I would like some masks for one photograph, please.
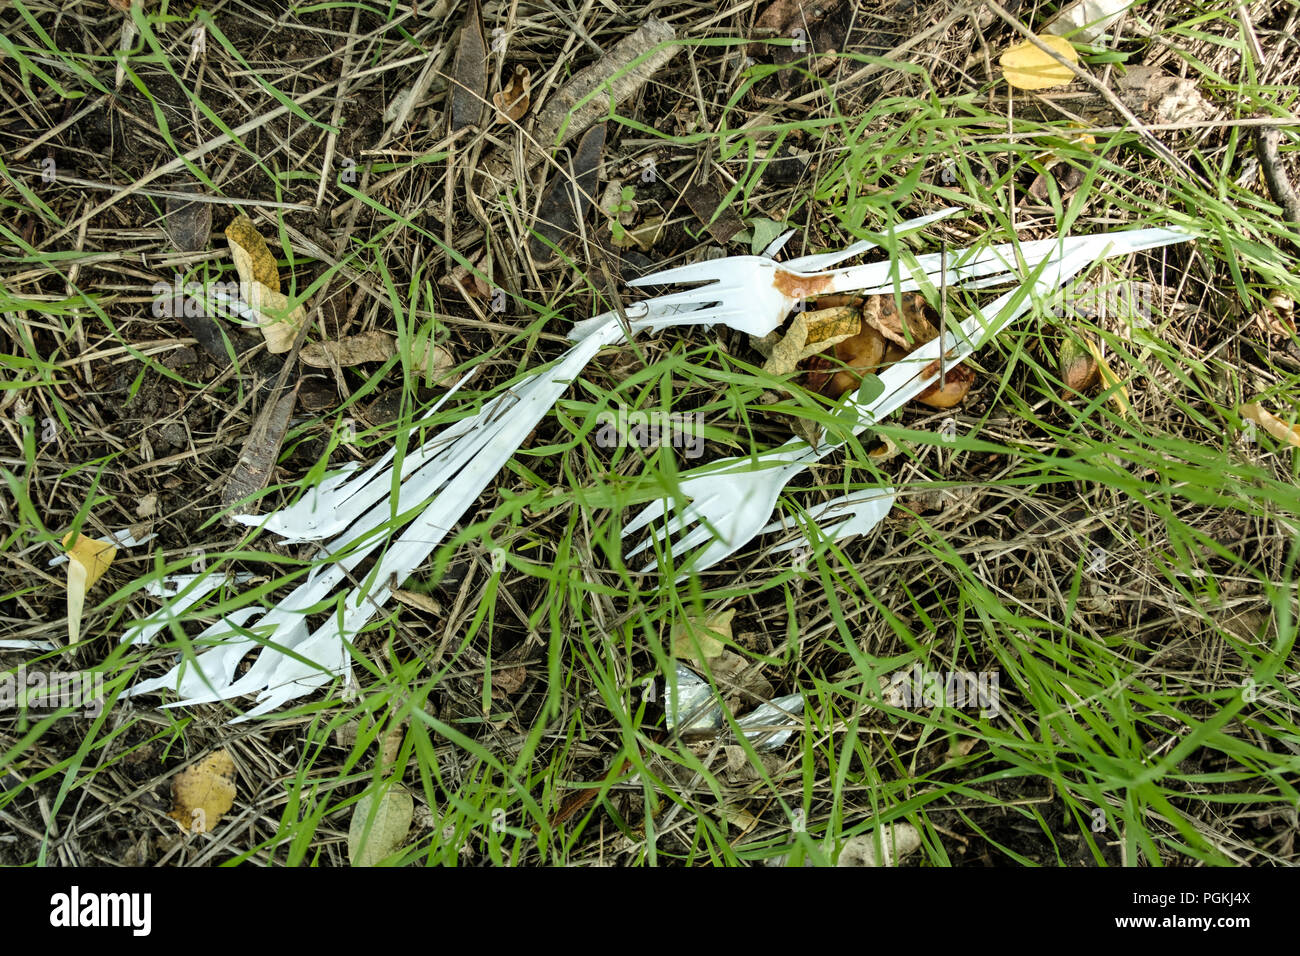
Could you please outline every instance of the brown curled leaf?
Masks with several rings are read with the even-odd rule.
[[[1059,357],[1062,379],[1067,389],[1081,394],[1096,384],[1100,376],[1097,360],[1090,348],[1070,336],[1062,340]]]
[[[929,317],[930,310],[923,295],[919,293],[909,293],[901,296],[900,302],[896,303],[893,296],[874,296],[867,299],[863,306],[863,318],[865,323],[874,327],[888,340],[901,346],[909,351],[937,337],[938,329]]]
[[[196,200],[189,200],[176,197],[167,197],[166,204],[165,230],[175,249],[181,252],[193,252],[203,250],[208,244],[212,227],[212,204]]]
[[[839,307],[811,312],[799,312],[791,322],[789,329],[774,343],[763,367],[764,371],[775,376],[790,375],[806,359],[825,351],[859,332],[861,325],[860,313],[856,309]]]
[[[522,65],[517,65],[509,81],[503,89],[493,95],[493,102],[498,112],[495,122],[518,122],[527,112],[531,104],[531,72]]]
[[[875,374],[885,357],[886,342],[877,329],[864,323],[859,334],[838,344],[834,352],[838,363],[842,363],[830,378],[829,385],[817,390],[823,393],[837,398],[860,387],[865,374]]]
[[[953,407],[964,399],[975,379],[975,372],[966,365],[958,365],[947,369],[943,384],[937,382],[917,396],[917,400],[933,408],[945,409]]]
[[[319,368],[327,368],[332,366],[347,367],[370,362],[382,362],[393,356],[397,352],[396,340],[387,333],[372,331],[345,337],[339,340],[319,342],[303,346],[299,354],[300,360],[306,365]]]

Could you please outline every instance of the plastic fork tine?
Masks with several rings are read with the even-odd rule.
[[[803,256],[783,262],[784,267],[791,270],[812,272],[830,269],[842,262],[878,247],[879,243],[869,239],[864,239],[856,242],[842,250]],[[912,231],[961,211],[960,207],[949,207],[935,213],[905,221],[886,231],[896,236]]]
[[[716,282],[711,284],[660,296],[654,300],[657,306],[705,305],[716,302],[724,302],[728,296],[736,291],[735,287]],[[683,316],[679,314],[671,317],[663,316],[659,318],[668,321],[673,321]],[[636,320],[636,324],[650,324],[651,319]]]
[[[897,493],[893,487],[877,487],[850,493],[807,510],[807,515],[817,526],[820,537],[833,542],[843,536],[863,534],[873,529],[891,511]],[[797,523],[792,529],[790,520],[778,519],[761,528],[758,534],[794,530],[800,533],[793,539],[774,546],[771,550],[777,553],[808,545],[810,541],[805,528]]]
[[[747,311],[723,304],[697,310],[689,315],[689,318],[673,317],[657,321],[651,320],[640,323],[640,327],[655,330],[679,326],[733,324],[732,320],[740,321],[746,316]]]
[[[651,544],[657,541],[662,542],[683,530],[689,525],[693,524],[697,519],[700,502],[691,502],[685,509],[666,522],[663,528],[652,532],[648,538],[629,553],[627,558],[632,558],[648,549]],[[625,530],[624,535],[631,533]]]
[[[724,540],[712,536],[710,529],[702,525],[681,541],[673,545],[674,554],[684,556],[677,562],[678,572],[677,581],[681,581],[691,574],[704,570],[731,554],[736,549]],[[688,555],[685,554],[691,548],[707,541],[708,545]],[[643,569],[641,573],[649,573],[657,566],[652,564]]]
[[[700,523],[679,540],[671,542],[674,553],[683,555],[689,550],[714,539],[714,530],[705,524]],[[682,564],[690,563],[687,561]]]
[[[636,515],[623,529],[622,537],[626,537],[637,532],[646,527],[652,522],[663,517],[667,509],[667,498],[651,502]]]
[[[734,260],[721,259],[710,260],[660,271],[628,281],[628,286],[639,287],[694,282],[718,282],[727,264]]]

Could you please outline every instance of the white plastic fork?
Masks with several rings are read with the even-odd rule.
[[[331,477],[329,485],[275,515],[246,517],[247,524],[260,524],[293,541],[316,540],[347,528],[347,532],[326,549],[334,554],[351,549],[345,557],[315,568],[304,582],[258,621],[241,620],[242,632],[177,666],[168,674],[136,687],[134,693],[171,686],[182,693],[182,699],[168,706],[209,702],[259,692],[258,705],[237,720],[262,714],[323,684],[347,669],[348,643],[391,596],[392,587],[401,582],[431,553],[601,346],[622,340],[625,331],[614,312],[590,320],[588,333],[551,368],[536,373],[514,391],[515,405],[508,405],[506,395],[448,429],[427,446],[406,457],[396,508],[385,501],[391,492],[391,469],[384,469],[391,455],[363,473]],[[308,635],[304,615],[323,601],[384,538],[375,531],[395,513],[402,513],[442,489],[435,499],[388,550],[362,584],[354,587],[326,623]],[[659,297],[628,307],[628,318],[655,325],[692,324],[695,305]],[[842,251],[802,257],[790,263],[798,268],[822,268],[875,247],[865,239]],[[955,212],[955,208],[900,224],[892,232],[906,232]],[[236,680],[233,671],[245,652],[258,649],[257,659],[243,676]],[[249,636],[255,628],[274,643],[260,643]],[[764,322],[773,329],[785,317],[773,315]]]
[[[779,264],[765,256],[734,256],[661,271],[630,281],[629,285],[640,287],[698,281],[713,281],[717,283],[684,292],[662,295],[651,300],[663,307],[674,306],[690,310],[666,320],[653,315],[633,317],[629,324],[634,328],[661,329],[670,326],[710,324],[722,324],[761,337],[778,328],[803,295],[780,302],[765,294],[760,302],[755,302],[751,293],[763,291],[756,286],[752,289],[745,284],[757,272],[812,275],[878,247],[879,242],[864,238],[841,250],[798,257]],[[959,212],[959,207],[949,207],[935,213],[905,221],[885,231],[887,236],[897,237]],[[570,331],[570,339],[581,340],[600,328],[604,320],[600,317],[576,323]],[[891,261],[856,267],[865,272],[870,286],[890,274]],[[918,287],[903,285],[902,292]]]
[[[629,559],[656,545],[670,549],[678,561],[679,578],[704,570],[746,544],[762,529],[787,481],[810,465],[833,452],[839,443],[826,443],[815,452],[803,441],[793,441],[759,457],[731,458],[683,475],[677,490],[681,509],[628,555]],[[1041,264],[1032,283],[1007,293],[963,322],[956,336],[944,335],[948,366],[953,366],[1031,307],[1031,293],[1047,294],[1101,257],[1130,253],[1192,239],[1188,233],[1165,229],[1150,229],[1079,238],[1052,240],[1061,256]],[[852,404],[859,418],[854,435],[875,423],[937,381],[941,342],[939,338],[917,349],[880,375],[885,391],[868,405]],[[625,538],[668,514],[666,498],[649,504],[623,529]],[[688,556],[689,549],[707,543],[706,547]],[[641,570],[647,572],[655,566],[653,561]]]
[[[903,276],[903,261],[896,258],[833,270],[826,267],[847,258],[851,251],[799,258],[782,264],[763,257],[744,256],[713,260],[663,271],[629,282],[636,287],[699,283],[695,288],[657,296],[656,303],[694,308],[687,318],[671,324],[700,324],[721,323],[762,336],[778,326],[797,304],[811,297],[851,292],[861,295],[877,295],[920,290],[924,283],[976,289],[1004,284],[1061,252],[1062,239],[1046,239],[956,250],[943,254],[929,254],[916,258],[916,272]],[[1072,248],[1092,248],[1099,256],[1114,241],[1106,234],[1071,239]],[[895,233],[947,216],[952,209],[899,225]],[[665,324],[650,316],[632,321],[634,327],[658,328]],[[595,328],[591,320],[576,325],[570,337],[580,338]],[[855,255],[872,247],[872,243],[859,243],[850,248]],[[1145,230],[1149,233],[1173,234],[1171,230]]]
[[[888,515],[896,499],[896,490],[891,487],[872,487],[843,495],[808,509],[807,518],[817,526],[819,537],[831,541],[836,541],[869,532]],[[770,551],[778,553],[812,545],[806,526],[797,521],[794,529],[798,534],[791,539],[773,547]],[[757,535],[791,530],[791,521],[779,519],[758,530]]]
[[[391,469],[386,468],[396,452],[392,450],[359,475],[355,465],[325,480],[294,503],[268,515],[238,515],[233,519],[246,525],[263,527],[291,543],[325,539],[343,531],[372,505],[391,494]],[[440,473],[452,455],[463,457],[469,449],[482,449],[501,431],[489,427],[507,414],[513,418],[525,409],[540,411],[537,421],[548,410],[532,402],[522,408],[511,408],[511,396],[505,394],[488,403],[477,415],[466,417],[405,457],[400,480],[416,487],[428,486],[428,476]],[[692,313],[700,308],[698,303],[677,301],[677,296],[665,296],[630,305],[625,311],[630,325],[660,328],[680,324],[700,324]],[[535,373],[513,390],[514,399],[522,399],[536,389],[540,394],[560,396],[551,384],[562,380],[556,371],[575,377],[595,353],[586,346],[575,345],[549,373],[545,370]],[[786,268],[808,270],[822,269],[877,247],[873,240],[861,240],[843,250],[805,256],[787,262]],[[610,312],[575,324],[571,338],[580,341],[598,330],[620,325],[618,313]],[[902,223],[892,229],[894,236],[903,234],[960,211],[952,207]],[[771,313],[759,322],[744,321],[743,327],[767,335],[784,317]],[[425,416],[435,413],[464,382],[463,378]],[[669,281],[673,270],[642,279]],[[472,433],[471,444],[453,442]],[[708,323],[723,321],[710,316]]]

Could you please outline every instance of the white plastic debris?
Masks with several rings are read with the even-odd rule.
[[[137,539],[130,527],[110,533],[107,537],[101,537],[95,540],[112,545],[120,549],[132,548],[148,542],[157,537],[157,533],[149,533]],[[65,552],[47,561],[47,567],[54,567],[68,562],[68,556]]]
[[[179,574],[148,582],[145,586],[146,593],[168,600],[151,615],[130,625],[121,638],[121,643],[142,644],[147,643],[172,622],[179,619],[182,613],[225,584],[243,584],[254,577],[246,572],[233,575],[214,572],[202,572],[194,574]]]
[[[803,694],[797,693],[782,697],[761,705],[755,710],[738,720],[737,724],[756,750],[763,751],[775,750],[784,744],[795,731],[802,728],[801,714],[804,708]]]
[[[321,541],[335,534],[304,581],[271,609],[248,608],[212,625],[200,637],[212,646],[173,668],[168,674],[136,686],[131,693],[170,689],[181,695],[170,707],[257,695],[256,704],[236,721],[267,713],[349,672],[352,641],[413,571],[425,561],[601,346],[622,340],[623,329],[612,312],[576,326],[584,336],[554,366],[533,375],[515,391],[488,403],[477,415],[461,420],[406,456],[399,476],[394,476],[392,452],[363,472],[347,467],[292,506],[266,516],[242,516],[239,520],[263,527],[291,541]],[[793,695],[760,707],[740,724],[759,750],[781,746],[801,724],[802,696]],[[125,640],[145,641],[195,602],[222,582],[215,579],[193,582],[153,616],[129,629]],[[1072,275],[1110,244],[1112,255],[1124,246],[1124,232],[1063,242],[1073,253],[1060,276]],[[911,380],[898,382],[858,430],[909,399],[924,387],[914,369],[890,370]],[[980,313],[955,332],[983,342],[1029,306],[1028,299],[1009,317],[997,312],[1011,296],[1005,296],[987,310],[1000,318],[987,328]],[[658,304],[652,299],[627,309],[634,325],[671,325],[681,306]],[[834,526],[837,535],[875,523],[877,509],[857,502],[862,509]],[[367,574],[345,596],[335,594],[377,547],[384,551]],[[680,693],[669,723],[686,720],[694,731],[697,719],[713,724],[711,712],[695,718],[686,709]],[[799,268],[821,268],[843,259],[848,251],[804,257]],[[323,624],[309,633],[306,615],[323,607],[332,608]],[[240,661],[251,652],[256,656],[246,674],[234,676]],[[413,514],[415,520],[393,541],[392,531]],[[697,678],[687,677],[687,695],[695,695]],[[392,501],[395,478],[399,494]]]
[[[675,672],[676,688],[665,686],[665,721],[668,729],[684,735],[708,734],[720,731],[725,723],[724,706],[708,683],[678,661]],[[775,750],[785,743],[796,730],[802,728],[803,694],[795,693],[763,704],[735,722],[757,751]]]
[[[715,732],[724,724],[723,711],[709,684],[684,665],[679,662],[675,668],[676,688],[665,686],[665,719],[668,730],[678,730],[683,734]]]
[[[836,540],[867,533],[889,514],[896,497],[895,488],[870,488],[842,496],[809,509],[808,515],[824,538]],[[811,541],[799,526],[800,535],[771,549],[775,553],[807,546]],[[764,527],[759,534],[788,530],[789,520],[778,519]]]
[[[1044,29],[1045,33],[1066,37],[1076,42],[1091,43],[1103,36],[1110,25],[1117,21],[1129,8],[1135,5],[1136,0],[1080,0],[1064,8]]]

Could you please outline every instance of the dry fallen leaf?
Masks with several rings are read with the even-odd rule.
[[[747,707],[757,703],[771,700],[775,692],[772,685],[763,674],[762,667],[729,650],[725,650],[708,662],[711,673],[729,708],[733,713],[743,706]]]
[[[1116,80],[1116,91],[1121,101],[1143,121],[1154,124],[1184,123],[1189,125],[1202,122],[1215,116],[1219,110],[1201,92],[1195,80],[1165,74],[1160,67],[1133,65],[1126,68],[1125,73]]]
[[[348,833],[348,854],[352,867],[371,867],[390,855],[404,843],[409,832],[414,813],[414,800],[406,787],[399,783],[383,789],[377,802],[372,792],[367,792],[354,806]]]
[[[798,313],[791,322],[789,329],[775,341],[763,366],[764,371],[777,377],[793,373],[804,360],[820,353],[858,334],[863,323],[858,311],[850,307],[835,307]]]
[[[734,608],[712,615],[704,623],[689,617],[673,629],[671,643],[673,653],[676,657],[686,660],[700,661],[719,657],[725,649],[724,638],[729,642],[732,638],[731,622],[735,614]]]
[[[999,61],[1005,79],[1010,86],[1023,90],[1034,90],[1066,85],[1074,78],[1074,72],[1027,39],[1004,52]],[[1078,56],[1072,44],[1063,38],[1055,35],[1044,35],[1036,38],[1071,64],[1077,64]]]
[[[212,224],[212,203],[168,197],[166,201],[165,230],[177,251],[186,252],[202,251],[206,247],[210,237]]]
[[[493,102],[498,112],[496,122],[518,122],[528,111],[531,100],[531,72],[522,65],[517,65],[506,87],[493,95]]]
[[[86,594],[102,576],[114,558],[117,549],[114,545],[79,535],[70,543],[72,532],[62,540],[69,558],[67,565],[67,598],[69,643],[74,644],[79,641],[81,617],[83,613]]]
[[[887,825],[879,835],[882,853],[877,853],[875,832],[854,836],[845,843],[837,862],[838,867],[863,867],[894,866],[899,859],[919,848],[921,844],[920,833],[911,825],[904,822]]]
[[[275,292],[280,291],[280,280],[276,261],[251,219],[241,214],[235,218],[225,230],[231,253],[241,280],[250,283],[257,282]]]
[[[435,345],[430,348],[429,340],[417,338],[412,347],[412,371],[424,376],[426,385],[431,387],[436,386],[450,385],[456,377],[453,371],[456,364],[452,354],[443,346]]]
[[[1099,365],[1090,345],[1083,345],[1073,337],[1066,337],[1061,344],[1059,356],[1062,379],[1067,389],[1080,394],[1095,385],[1099,379]]]
[[[214,752],[200,762],[181,772],[173,782],[173,810],[168,814],[186,830],[195,833],[210,832],[223,815],[232,807],[236,793],[235,770],[232,758],[225,749]]]
[[[309,344],[300,349],[299,358],[305,364],[313,367],[327,368],[335,364],[341,367],[349,367],[369,362],[383,362],[397,353],[396,339],[384,332],[372,331],[349,336],[337,340]]]
[[[664,231],[664,217],[660,215],[647,218],[643,223],[632,228],[622,230],[621,235],[616,238],[611,238],[611,243],[616,247],[622,249],[629,249],[635,246],[644,252],[649,253]]]
[[[1284,293],[1275,291],[1269,296],[1267,309],[1253,314],[1254,323],[1264,335],[1272,337],[1288,337],[1296,332],[1295,311],[1294,301]]]
[[[449,122],[452,133],[469,126],[476,126],[482,122],[487,92],[488,73],[487,68],[487,48],[478,0],[471,0],[467,5],[453,65],[449,88]]]
[[[1103,388],[1108,389],[1114,389],[1110,398],[1122,418],[1129,418],[1131,407],[1127,388],[1113,371],[1102,355],[1097,345],[1090,339],[1086,339],[1085,343],[1096,361]]]
[[[562,247],[579,235],[578,222],[584,219],[596,196],[598,179],[605,145],[606,127],[600,123],[585,134],[574,153],[571,170],[565,169],[555,175],[542,196],[534,235],[529,239],[529,250],[539,265],[559,260],[551,246]]]
[[[287,389],[280,395],[270,399],[264,410],[260,412],[241,449],[240,455],[222,492],[221,499],[223,509],[231,509],[230,516],[247,513],[252,504],[245,500],[265,488],[268,484],[297,401],[301,380],[291,389]]]
[[[975,379],[975,372],[966,365],[956,365],[946,369],[943,383],[937,382],[917,395],[917,400],[930,407],[944,409],[953,407],[961,402],[966,396]]]
[[[493,699],[506,700],[520,690],[527,678],[527,668],[523,665],[515,665],[493,669],[491,676],[491,695]]]
[[[254,314],[266,340],[268,352],[277,353],[289,352],[307,316],[306,309],[300,304],[290,310],[288,297],[280,292],[280,282],[277,265],[264,240],[248,216],[239,215],[225,231],[247,304]]]
[[[777,331],[761,339],[751,338],[753,345],[766,359],[763,369],[773,374],[787,374],[798,366],[805,370],[804,387],[835,400],[863,386],[864,378],[899,360],[938,335],[938,328],[929,316],[933,313],[921,293],[908,293],[896,302],[893,296],[874,296],[856,300],[857,304],[839,304],[797,315],[784,335]],[[947,370],[943,384],[937,383],[916,396],[918,401],[935,408],[950,408],[963,400],[975,380],[974,371],[957,364]],[[789,421],[793,432],[815,448],[821,440],[821,425],[797,416]],[[828,297],[826,301],[835,302],[846,297]]]
[[[921,293],[909,293],[901,296],[899,304],[895,302],[893,296],[872,296],[864,300],[862,310],[864,323],[877,329],[885,339],[895,343],[909,352],[917,347],[930,341],[938,336],[938,329],[928,318],[928,304]]]
[[[740,831],[738,835],[742,837],[759,824],[760,820],[743,807],[727,805],[724,808],[724,817],[726,821]],[[739,750],[742,748],[733,748]]]
[[[861,386],[864,375],[873,374],[881,367],[897,361],[907,353],[937,336],[939,331],[929,317],[929,307],[924,297],[919,292],[902,295],[900,309],[892,296],[871,296],[861,302],[861,328],[856,334],[836,343],[833,362],[820,363],[809,377],[809,387],[829,397],[837,399]]]
[[[1263,428],[1271,435],[1281,441],[1288,442],[1295,446],[1300,446],[1300,424],[1290,425],[1256,403],[1240,405],[1239,412],[1243,418]]]

